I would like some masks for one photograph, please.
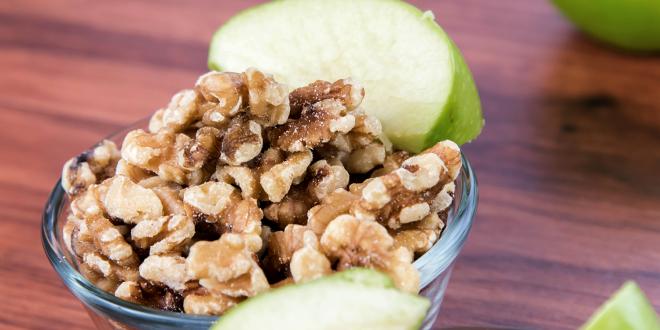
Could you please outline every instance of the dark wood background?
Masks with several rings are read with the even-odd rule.
[[[576,32],[547,2],[538,0],[427,0],[414,3],[433,12],[462,50],[479,86],[487,122],[483,135],[465,149],[478,173],[481,195],[478,215],[468,243],[457,263],[438,324],[573,329],[582,324],[599,304],[625,280],[635,279],[660,308],[660,57],[627,54],[596,43]],[[207,44],[214,29],[230,16],[255,1],[180,1],[0,0],[0,276],[0,329],[86,329],[93,326],[77,300],[66,290],[44,257],[39,235],[42,208],[64,161],[104,136],[166,104],[173,93],[194,83],[196,77],[205,71]]]

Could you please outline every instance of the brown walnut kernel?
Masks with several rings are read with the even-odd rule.
[[[416,293],[419,289],[419,274],[412,264],[412,255],[405,247],[403,250],[394,248],[394,241],[385,228],[377,222],[361,220],[349,215],[342,215],[331,221],[322,236],[320,242],[323,250],[330,259],[337,261],[337,270],[341,271],[353,267],[368,267],[378,269],[390,275],[398,289]]]
[[[115,168],[120,157],[119,151],[114,143],[108,140],[104,140],[92,148],[67,161],[63,167],[62,176],[62,186],[67,194],[76,195],[87,189],[90,185],[97,183],[113,175]]]
[[[197,242],[191,247],[186,262],[189,276],[193,279],[199,280],[200,285],[213,294],[220,294],[235,297],[250,297],[269,288],[269,285],[260,267],[254,259],[254,254],[261,248],[261,240],[259,236],[228,233],[223,235],[220,239],[212,242],[204,241]]]
[[[286,86],[277,82],[269,75],[252,68],[248,68],[243,74],[243,78],[247,86],[249,97],[249,104],[248,111],[251,117],[265,127],[269,127],[286,123],[290,111],[288,91]]]
[[[263,143],[261,125],[255,121],[251,120],[246,116],[240,115],[232,120],[223,138],[221,148],[221,155],[220,159],[227,164],[237,166],[247,162],[251,160],[261,153]]]
[[[195,233],[195,226],[192,219],[184,215],[171,215],[161,217],[155,220],[146,220],[139,223],[131,229],[131,239],[137,248],[144,249],[149,249],[150,255],[180,253],[188,248],[190,241]]]
[[[359,106],[364,96],[364,88],[355,82],[349,79],[341,79],[332,83],[325,81],[318,80],[306,86],[293,90],[289,95],[291,114],[292,117],[297,117],[302,113],[303,109],[315,103],[328,99],[336,99],[350,111],[351,111]]]
[[[158,110],[150,119],[148,127],[150,132],[155,133],[164,129],[174,132],[178,132],[182,131],[190,125],[193,121],[197,119],[198,113],[198,104],[199,100],[196,94],[193,90],[183,90],[173,96],[170,102],[166,108]]]
[[[304,109],[299,119],[295,119],[274,128],[268,132],[268,138],[272,145],[288,152],[297,152],[312,149],[322,144],[330,141],[334,136],[349,132],[355,126],[355,117],[347,113],[347,109],[340,101],[332,99],[328,99],[315,103]]]

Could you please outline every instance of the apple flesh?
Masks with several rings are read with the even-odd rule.
[[[386,134],[396,147],[417,153],[441,140],[449,139],[461,145],[479,136],[484,123],[479,97],[471,74],[459,50],[433,18],[432,13],[422,11],[402,1],[390,0],[328,0],[320,1],[286,0],[267,3],[241,12],[226,23],[213,36],[209,53],[210,69],[240,72],[251,66],[270,73],[293,88],[305,85],[318,79],[330,81],[350,77],[364,85],[366,93],[362,108],[379,118]]]

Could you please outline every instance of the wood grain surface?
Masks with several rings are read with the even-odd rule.
[[[478,174],[481,196],[476,222],[467,244],[457,263],[437,325],[497,326],[551,329],[575,329],[612,292],[626,279],[635,279],[660,309],[660,56],[626,54],[594,42],[574,30],[547,2],[538,0],[429,0],[413,2],[423,8],[431,9],[462,50],[479,86],[487,123],[482,137],[464,147]],[[173,92],[191,85],[205,69],[207,44],[215,27],[255,1],[178,1],[0,0],[0,287],[0,329],[89,329],[93,325],[77,300],[68,292],[44,257],[39,235],[42,208],[64,161],[104,136],[166,104]]]

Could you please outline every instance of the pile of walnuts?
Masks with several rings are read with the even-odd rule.
[[[251,68],[244,73],[210,72],[200,77],[193,90],[184,90],[174,95],[170,103],[151,117],[147,131],[138,129],[127,134],[119,151],[113,142],[105,141],[65,163],[61,183],[73,202],[62,234],[69,249],[78,259],[80,272],[97,286],[125,300],[165,310],[216,316],[243,300],[274,287],[311,280],[350,267],[371,267],[387,273],[401,290],[418,292],[420,277],[411,261],[429,249],[439,238],[453,200],[454,182],[462,168],[459,146],[446,140],[417,155],[391,150],[377,119],[358,108],[365,94],[362,87],[348,78],[334,82],[318,81],[289,92],[286,87],[260,71]]]

